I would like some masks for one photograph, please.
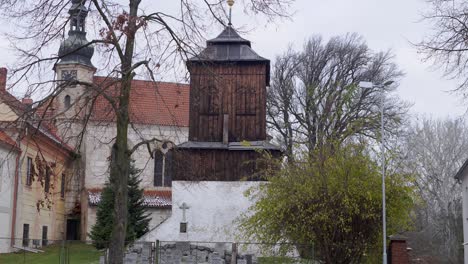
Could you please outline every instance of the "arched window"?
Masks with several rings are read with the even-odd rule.
[[[65,108],[70,108],[71,104],[71,97],[68,95],[67,94],[64,98],[64,104]]]
[[[159,150],[156,150],[154,153],[155,164],[154,169],[154,186],[171,187],[172,183],[173,165],[173,154],[171,150],[165,154]]]

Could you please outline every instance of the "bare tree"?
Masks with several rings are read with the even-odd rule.
[[[49,114],[54,105],[55,98],[69,85],[85,86],[90,92],[77,101],[74,116],[76,122],[81,124],[82,133],[77,136],[82,137],[94,108],[97,97],[104,97],[109,106],[109,110],[115,118],[116,137],[112,149],[110,179],[115,195],[115,223],[110,246],[110,263],[122,263],[123,259],[127,208],[127,185],[130,157],[138,147],[147,145],[161,140],[156,138],[143,138],[130,149],[128,145],[128,131],[133,128],[129,113],[129,107],[133,79],[137,73],[143,74],[155,82],[157,74],[164,74],[167,69],[177,68],[180,62],[198,51],[197,44],[204,40],[206,29],[214,24],[225,24],[228,12],[224,1],[214,0],[190,0],[170,1],[178,8],[173,12],[161,9],[156,2],[146,1],[154,5],[153,9],[142,8],[142,0],[113,1],[109,0],[42,0],[32,1],[10,0],[0,0],[0,9],[4,18],[15,24],[16,29],[9,37],[19,54],[18,63],[12,71],[15,84],[27,84],[29,97],[34,93],[42,95],[42,99],[35,109],[40,110],[34,117],[35,121],[41,123],[51,122],[64,113]],[[88,81],[73,80],[66,82],[61,78],[54,79],[47,71],[67,56],[79,54],[89,55],[91,46],[96,46],[99,53],[99,69],[107,75],[106,81],[98,85]],[[269,19],[288,16],[288,7],[294,0],[247,0],[242,2],[246,14],[262,15]],[[89,23],[96,33],[90,41],[76,41],[55,55],[50,52],[63,38],[67,25],[71,25],[73,31],[85,26],[80,16],[89,10],[93,24]],[[71,3],[75,8],[75,17],[66,14]],[[77,145],[79,150],[80,138]]]
[[[414,183],[423,202],[415,210],[416,232],[412,233],[410,238],[415,241],[412,246],[417,254],[437,257],[440,263],[463,263],[463,253],[461,245],[463,241],[462,220],[461,215],[462,205],[460,185],[455,181],[454,176],[467,158],[466,153],[468,146],[468,140],[466,136],[468,128],[463,119],[442,119],[438,120],[423,118],[408,128],[408,134],[403,145],[405,155],[403,164],[408,173],[415,176]]]
[[[367,46],[361,37],[355,34],[332,38],[326,43],[318,36],[312,38],[306,42],[302,51],[298,52],[289,51],[277,59],[274,67],[272,83],[269,91],[268,104],[269,126],[275,134],[280,136],[280,141],[285,144],[288,156],[292,156],[294,145],[298,145],[310,151],[330,142],[338,143],[357,136],[363,136],[369,138],[377,138],[380,124],[380,109],[382,97],[385,96],[385,119],[387,123],[385,127],[389,133],[395,134],[402,123],[409,106],[396,97],[388,95],[395,87],[386,87],[382,90],[374,89],[363,89],[358,86],[360,81],[371,81],[377,84],[391,80],[398,81],[403,75],[392,61],[393,57],[390,52],[373,53]]]
[[[298,63],[297,55],[294,51],[290,50],[282,56],[277,56],[272,75],[271,87],[267,91],[267,123],[270,129],[277,133],[279,141],[285,148],[286,152],[285,153],[291,163],[294,157],[293,150],[295,142],[297,126],[297,122],[292,114],[292,109],[296,107],[294,97],[295,85],[295,79]]]
[[[424,21],[431,23],[432,28],[432,32],[427,35],[417,46],[422,53],[426,55],[425,59],[431,61],[437,66],[441,67],[444,70],[447,77],[459,79],[460,83],[457,90],[463,92],[468,88],[468,44],[466,40],[468,36],[468,2],[461,0],[426,0],[430,6],[430,11],[424,15]],[[464,93],[461,93],[465,98],[468,96]]]

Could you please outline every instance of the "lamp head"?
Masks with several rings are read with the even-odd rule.
[[[374,84],[371,82],[366,81],[362,81],[360,82],[359,83],[359,87],[366,89],[370,89],[374,87]]]

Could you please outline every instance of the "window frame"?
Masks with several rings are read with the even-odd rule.
[[[22,246],[25,247],[29,247],[29,235],[30,225],[26,223],[23,223],[23,231]]]
[[[51,170],[49,166],[46,166],[46,170],[44,182],[44,191],[47,193],[49,193],[50,189],[51,171]]]
[[[172,187],[173,169],[173,154],[171,150],[165,153],[160,150],[155,150],[154,153],[154,172],[153,187]]]
[[[60,196],[63,200],[65,197],[65,183],[66,177],[65,173],[62,173],[61,176],[61,183]]]
[[[44,225],[43,227],[42,225],[42,246],[47,246],[48,244],[48,226]]]
[[[32,175],[33,161],[32,157],[28,156],[27,155],[26,168],[26,186],[32,186]]]
[[[67,94],[66,96],[65,94],[64,101],[64,108],[67,109],[71,107],[71,96]]]

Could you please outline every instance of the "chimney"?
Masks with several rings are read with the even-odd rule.
[[[6,87],[7,73],[7,69],[3,67],[1,67],[0,70],[0,91],[6,91]]]
[[[31,107],[33,103],[33,99],[28,96],[26,96],[22,99],[22,103],[29,108],[31,108]]]

